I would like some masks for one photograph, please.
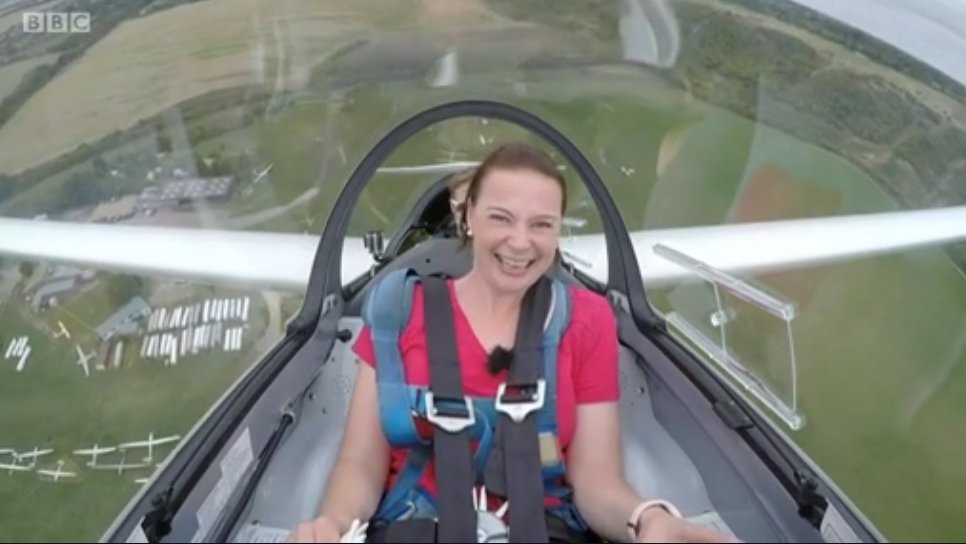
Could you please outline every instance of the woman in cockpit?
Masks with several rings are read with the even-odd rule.
[[[510,144],[494,150],[470,177],[464,206],[460,211],[460,237],[469,245],[474,263],[465,276],[446,280],[463,391],[466,396],[493,398],[508,376],[506,360],[517,364],[512,354],[528,291],[539,281],[554,275],[560,229],[567,198],[564,178],[546,152],[523,144]],[[555,437],[540,436],[540,459],[558,457],[565,468],[562,478],[578,519],[563,523],[547,514],[549,538],[587,542],[592,534],[610,541],[699,542],[728,542],[726,537],[683,520],[674,506],[665,501],[639,497],[624,480],[619,418],[618,345],[616,319],[607,299],[580,286],[566,285],[570,308],[569,323],[559,337],[555,388]],[[382,525],[414,515],[414,510],[433,509],[437,489],[444,486],[449,475],[436,473],[433,458],[419,476],[414,502],[422,498],[424,506],[409,508],[401,518],[385,519],[388,492],[406,469],[409,451],[391,446],[381,425],[379,389],[376,380],[376,359],[372,331],[366,326],[352,348],[361,361],[338,459],[333,469],[318,518],[299,526],[290,539],[300,542],[335,542],[349,530],[354,520],[369,520],[370,540]],[[431,344],[443,330],[428,336],[424,313],[428,288],[415,285],[407,324],[397,342],[408,385],[429,386]],[[489,492],[486,503],[477,505],[505,519],[507,510],[499,496]],[[579,532],[581,522],[590,532]],[[431,521],[435,514],[422,512]]]

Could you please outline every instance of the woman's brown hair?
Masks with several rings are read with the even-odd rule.
[[[491,170],[499,168],[519,170],[530,170],[540,173],[557,181],[562,193],[561,214],[565,212],[567,205],[567,189],[565,180],[554,161],[547,153],[540,149],[524,143],[510,143],[497,148],[477,167],[469,183],[465,200],[462,207],[460,221],[460,235],[461,245],[466,245],[469,241],[467,234],[467,215],[469,206],[476,201],[481,189],[482,181]]]
[[[476,167],[471,167],[452,175],[447,185],[451,193],[455,191],[465,184],[470,182],[476,170]]]

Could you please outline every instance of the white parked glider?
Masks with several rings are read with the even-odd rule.
[[[118,445],[118,449],[124,452],[130,449],[147,447],[148,451],[147,455],[144,459],[145,464],[153,462],[153,450],[154,446],[176,442],[181,439],[181,435],[174,435],[155,438],[152,431],[148,436],[147,440],[123,443]]]
[[[64,464],[64,460],[59,460],[55,470],[43,469],[39,469],[36,471],[38,475],[46,476],[51,479],[49,481],[57,482],[62,478],[74,478],[78,475],[73,472],[62,470]]]
[[[97,466],[97,457],[102,454],[110,453],[117,451],[118,447],[101,447],[95,444],[90,448],[73,450],[75,455],[84,456],[90,456],[90,460],[87,462],[87,466],[92,467]]]
[[[86,377],[90,377],[89,366],[89,361],[95,357],[95,353],[91,352],[85,355],[79,345],[75,345],[78,356],[77,364],[83,368],[84,373]]]

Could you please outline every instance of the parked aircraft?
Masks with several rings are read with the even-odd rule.
[[[155,438],[152,431],[146,440],[128,442],[120,444],[116,447],[121,451],[126,452],[127,450],[139,448],[147,448],[147,454],[144,458],[144,463],[150,463],[154,462],[153,451],[154,446],[177,442],[181,439],[180,435],[173,435]]]
[[[32,466],[20,465],[15,462],[13,463],[0,463],[0,470],[7,470],[10,475],[15,471],[22,472],[26,472],[32,470],[33,468]]]
[[[44,469],[39,469],[36,471],[39,475],[46,476],[51,480],[49,481],[58,482],[62,478],[74,478],[78,475],[74,472],[66,471],[62,470],[64,464],[64,460],[59,460],[56,469],[52,470]]]
[[[59,330],[54,336],[55,339],[64,336],[69,340],[71,338],[69,332],[61,321],[58,320],[57,322]]]
[[[269,174],[274,167],[274,163],[271,163],[261,171],[257,173],[251,184],[253,187],[257,184]]]
[[[90,467],[91,469],[103,471],[116,471],[120,475],[126,470],[130,470],[144,468],[151,465],[147,463],[127,463],[123,462],[92,465]]]
[[[25,367],[31,352],[33,348],[28,346],[23,352],[20,357],[20,358],[16,367],[16,372],[21,372]]]
[[[48,455],[54,451],[53,449],[40,449],[39,447],[35,447],[32,451],[14,454],[17,463],[21,463],[26,460],[30,461],[28,465],[29,468],[33,468],[37,464],[37,459],[43,456]]]
[[[91,468],[97,465],[97,457],[101,454],[111,453],[117,451],[118,447],[100,447],[96,444],[90,448],[73,450],[75,455],[84,456],[90,456],[90,460],[85,464]]]
[[[83,370],[86,377],[90,377],[89,366],[89,361],[97,355],[93,352],[89,352],[91,353],[85,355],[81,349],[80,346],[75,344],[75,346],[78,356],[77,364],[81,366]]]

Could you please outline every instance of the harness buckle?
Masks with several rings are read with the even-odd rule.
[[[431,391],[426,391],[424,399],[426,412],[426,419],[439,428],[450,433],[457,433],[474,426],[476,422],[472,399],[466,396],[461,399],[445,398],[436,399]]]
[[[510,395],[508,396],[508,386],[505,382],[500,385],[496,394],[495,405],[496,411],[506,414],[516,423],[522,422],[530,413],[540,410],[544,405],[546,390],[546,383],[544,379],[539,379],[536,383],[532,384],[509,386]]]

